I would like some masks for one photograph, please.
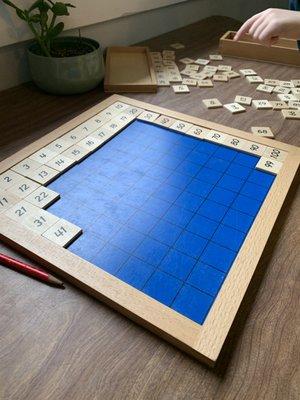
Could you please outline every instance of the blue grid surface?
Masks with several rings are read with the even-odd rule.
[[[48,211],[81,227],[84,233],[70,246],[69,250],[199,324],[203,323],[275,178],[270,173],[254,170],[259,158],[224,146],[177,133],[156,125],[140,121],[135,121],[98,150],[56,179],[48,186],[61,194],[61,199],[50,207]]]

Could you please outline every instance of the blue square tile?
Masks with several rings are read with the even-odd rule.
[[[119,174],[118,178],[118,181],[116,182],[121,182],[125,185],[131,186],[136,184],[143,176],[142,173],[137,172],[129,170],[124,170]]]
[[[214,298],[188,285],[184,285],[175,300],[171,307],[176,311],[197,323],[203,324],[208,313],[213,303]]]
[[[163,260],[158,268],[174,276],[179,279],[184,280],[187,278],[190,272],[195,264],[195,259],[188,256],[173,249],[171,249]]]
[[[68,250],[82,258],[90,262],[96,255],[105,245],[105,241],[98,236],[90,232],[83,232],[83,234],[71,244],[68,248]]]
[[[205,166],[214,170],[221,172],[225,172],[228,167],[230,164],[230,162],[219,158],[211,157]]]
[[[231,175],[224,174],[224,175],[219,181],[217,185],[218,186],[222,188],[236,192],[239,192],[245,181],[239,178],[231,176]]]
[[[170,176],[173,171],[167,168],[165,168],[156,164],[157,165],[153,165],[151,169],[146,172],[146,175],[151,178],[159,181],[160,183],[164,181]]]
[[[226,171],[227,174],[241,179],[247,179],[252,170],[252,169],[245,166],[232,162]]]
[[[48,206],[48,211],[59,217],[67,219],[74,213],[74,207],[79,208],[82,204],[79,203],[75,205],[74,203],[74,199],[66,195],[63,195],[59,200],[54,203],[49,207]]]
[[[189,176],[193,177],[199,172],[200,166],[194,163],[188,161],[184,161],[177,167],[176,171],[180,173],[185,174]]]
[[[201,262],[198,262],[192,271],[188,279],[187,283],[208,294],[214,297],[217,295],[220,288],[225,278],[226,274],[220,271]]]
[[[193,213],[181,207],[174,205],[172,206],[171,206],[163,217],[163,219],[177,226],[184,228],[188,223],[191,219],[193,215]]]
[[[175,206],[176,205],[187,210],[194,212],[198,210],[204,199],[201,197],[188,192],[183,192],[177,199],[175,202]]]
[[[62,196],[70,192],[73,188],[77,186],[78,184],[75,180],[71,180],[64,177],[64,175],[61,175],[60,177],[52,182],[48,185],[47,186],[48,188],[57,192]]]
[[[209,199],[226,206],[230,206],[235,198],[236,197],[236,193],[233,192],[228,190],[217,187],[215,187],[211,192],[208,197]]]
[[[121,202],[117,202],[109,209],[105,210],[104,213],[107,216],[121,223],[126,223],[133,214],[135,213],[136,209],[131,206],[124,204]]]
[[[245,214],[233,209],[229,209],[224,218],[222,222],[225,225],[229,226],[233,228],[241,231],[245,233],[247,233],[253,223],[254,217],[253,217],[249,215]]]
[[[260,208],[261,204],[261,202],[243,195],[239,195],[235,200],[232,205],[232,209],[233,208],[241,212],[248,214],[252,216],[256,216]]]
[[[154,226],[158,221],[158,218],[154,217],[154,216],[139,210],[128,220],[127,225],[128,226],[136,230],[141,233],[148,234],[149,232]]]
[[[154,216],[159,218],[163,216],[169,208],[170,207],[170,203],[160,199],[153,196],[152,196],[147,200],[146,200],[142,207],[143,211]]]
[[[175,158],[183,160],[183,159],[187,157],[187,156],[191,151],[192,150],[188,147],[183,146],[178,144],[176,144],[171,148],[169,149],[167,154],[175,157]]]
[[[236,253],[228,249],[213,243],[209,243],[199,260],[204,263],[214,267],[224,272],[228,272],[236,256]]]
[[[201,181],[197,179],[193,179],[191,183],[187,186],[186,190],[194,194],[205,198],[209,194],[213,187],[213,185],[209,183]]]
[[[201,181],[206,182],[212,184],[216,184],[223,175],[223,173],[209,168],[203,167],[195,177]]]
[[[232,228],[224,225],[220,225],[216,231],[212,238],[212,241],[220,245],[230,249],[236,252],[238,252],[240,249],[243,243],[245,236],[246,235],[242,232]]]
[[[174,172],[166,179],[165,184],[167,184],[175,187],[179,189],[185,189],[187,185],[191,182],[192,178],[190,176]]]
[[[273,183],[275,179],[275,176],[271,174],[264,172],[256,170],[253,170],[248,178],[248,181],[256,184],[259,185],[263,186],[267,188],[270,188]]]
[[[241,188],[240,194],[250,197],[257,200],[261,202],[263,202],[269,190],[269,188],[264,187],[250,182],[246,182],[242,189]]]
[[[174,170],[182,163],[183,159],[184,158],[177,157],[172,154],[168,153],[164,155],[159,159],[158,164],[159,165],[165,168],[169,169]]]
[[[243,165],[250,168],[254,168],[259,160],[259,157],[239,152],[234,160],[235,163]]]
[[[200,152],[196,150],[192,150],[194,151],[190,152],[186,159],[189,161],[201,166],[202,166],[207,162],[210,157],[211,156],[205,153],[201,152]]]
[[[135,207],[141,207],[146,201],[150,197],[149,193],[141,191],[140,189],[136,189],[132,188],[124,195],[122,201],[123,201],[128,204]]]
[[[115,246],[129,253],[135,252],[134,251],[143,240],[146,236],[142,234],[133,229],[128,227],[122,226],[120,230],[109,240],[110,244]]]
[[[118,248],[107,243],[101,250],[101,251],[97,253],[95,257],[92,258],[92,263],[111,274],[115,274],[125,263],[129,258],[129,254]]]
[[[128,261],[124,264],[116,274],[116,278],[117,277],[132,286],[136,288],[141,290],[142,288],[153,273],[155,268],[144,262],[135,257],[130,257]]]
[[[156,271],[150,278],[144,287],[143,290],[144,293],[162,303],[168,306],[171,304],[178,292],[182,285],[181,281],[161,271]]]
[[[94,233],[100,237],[104,240],[108,240],[119,231],[122,225],[118,222],[104,215],[102,215],[91,225],[89,230]]]
[[[225,160],[230,161],[234,160],[234,159],[238,153],[236,150],[231,149],[221,146],[223,147],[218,148],[216,152],[214,153],[214,157],[216,157]]]
[[[170,185],[164,183],[157,189],[153,195],[155,197],[162,200],[170,203],[174,203],[175,201],[179,196],[182,192],[182,190]]]
[[[218,223],[212,220],[198,214],[196,214],[189,223],[186,228],[186,230],[201,236],[207,239],[210,239],[216,230],[218,226]]]
[[[211,155],[215,153],[218,149],[220,146],[216,144],[203,140],[199,140],[197,145],[196,147],[197,151],[205,153]]]
[[[147,193],[150,195],[154,193],[156,189],[160,186],[160,182],[147,176],[143,176],[139,181],[138,180],[134,186],[135,189],[143,190],[142,191]]]
[[[197,212],[197,213],[210,219],[215,221],[220,222],[223,218],[228,209],[229,208],[225,206],[210,200],[205,200],[200,207]]]
[[[176,139],[176,144],[180,146],[184,146],[192,150],[192,149],[196,148],[198,144],[198,140],[192,137],[187,136],[183,134],[176,132],[175,134],[177,141]]]
[[[100,216],[97,212],[89,209],[81,205],[80,207],[76,207],[71,209],[69,215],[64,217],[68,220],[68,221],[80,227],[85,231],[91,229],[94,223]]]
[[[145,238],[143,241],[134,252],[135,256],[148,263],[154,266],[158,266],[169,250],[169,247],[166,245],[161,243],[156,240],[149,238]]]
[[[180,234],[182,231],[182,229],[164,220],[160,220],[154,227],[151,231],[150,230],[149,236],[169,246],[172,246],[178,238]]]
[[[162,156],[165,153],[162,153],[158,152],[153,149],[149,148],[143,150],[143,156],[145,160],[152,163],[156,163]]]
[[[199,236],[187,231],[184,231],[179,237],[177,241],[175,242],[174,247],[177,250],[191,257],[192,257],[196,258],[200,256],[204,249],[208,241],[205,239]]]

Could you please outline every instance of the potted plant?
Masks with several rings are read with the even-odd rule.
[[[19,18],[25,21],[32,32],[34,36],[35,40],[28,48],[28,60],[32,78],[38,87],[50,93],[57,94],[70,94],[83,93],[96,87],[102,80],[104,76],[104,69],[103,54],[101,49],[99,43],[94,40],[78,36],[62,36],[58,37],[62,32],[64,28],[64,22],[57,22],[57,19],[62,16],[69,16],[69,8],[74,8],[73,4],[46,0],[37,0],[27,9],[22,9],[15,5],[12,1],[6,0],[1,1],[14,9]]]

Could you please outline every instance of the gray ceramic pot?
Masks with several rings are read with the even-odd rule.
[[[90,90],[94,88],[103,80],[104,74],[104,64],[102,51],[98,42],[88,38],[68,37],[58,37],[55,41],[60,43],[75,44],[80,40],[94,48],[93,52],[78,56],[58,58],[52,57],[47,57],[35,54],[37,49],[37,44],[32,44],[28,49],[28,57],[31,74],[33,80],[38,87],[52,94],[66,95],[82,93]]]

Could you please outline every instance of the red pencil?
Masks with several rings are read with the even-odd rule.
[[[63,282],[51,275],[46,272],[17,260],[10,257],[1,253],[0,254],[0,263],[13,269],[24,273],[41,281],[43,281],[56,286],[64,286]]]

